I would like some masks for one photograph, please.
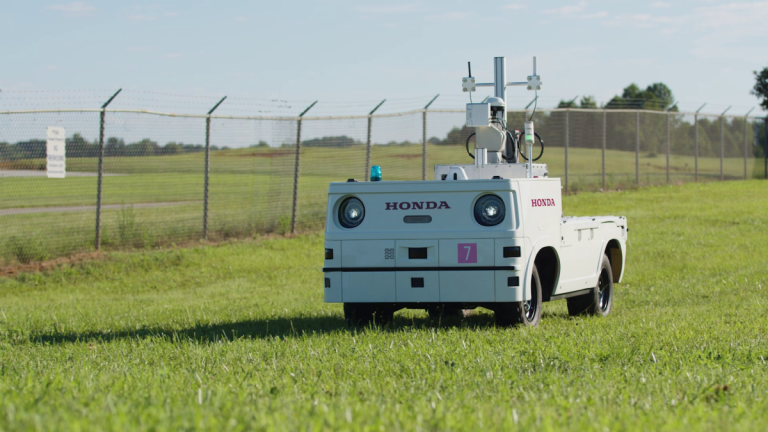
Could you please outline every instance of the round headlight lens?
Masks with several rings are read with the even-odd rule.
[[[506,211],[504,203],[497,195],[486,195],[477,200],[474,209],[474,217],[478,223],[484,226],[494,226],[499,224],[504,220]]]
[[[357,198],[351,197],[353,198],[348,198],[343,202],[339,208],[339,223],[345,228],[353,228],[358,226],[363,220],[365,216],[365,209],[362,202]]]

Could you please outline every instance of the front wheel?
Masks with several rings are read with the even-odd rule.
[[[504,326],[519,324],[533,327],[539,324],[541,317],[542,301],[541,284],[537,268],[534,264],[530,284],[530,297],[523,302],[504,303],[500,304],[496,307],[495,314],[497,325]]]
[[[458,320],[462,319],[465,315],[463,310],[457,307],[453,307],[442,304],[437,304],[439,305],[434,305],[426,309],[431,320],[438,322],[445,321],[454,320]]]
[[[608,316],[612,308],[613,288],[612,270],[610,261],[606,255],[603,255],[598,282],[596,287],[591,289],[589,293],[580,296],[568,298],[567,303],[569,315],[574,316],[584,314],[599,316]]]

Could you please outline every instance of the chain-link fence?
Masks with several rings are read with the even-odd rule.
[[[251,236],[262,233],[316,230],[324,226],[328,182],[367,178],[369,165],[381,165],[385,180],[432,180],[434,164],[472,163],[464,146],[473,128],[466,128],[464,110],[419,110],[400,113],[332,117],[259,117],[173,114],[124,109],[0,111],[0,262],[31,262],[106,247],[148,247],[207,239]],[[767,174],[765,118],[648,111],[560,109],[535,111],[534,122],[546,145],[541,162],[549,164],[550,177],[561,177],[566,192],[696,181],[762,178]],[[46,177],[46,129],[53,125],[66,129],[66,179]],[[509,129],[521,128],[530,111],[511,111],[508,116]]]

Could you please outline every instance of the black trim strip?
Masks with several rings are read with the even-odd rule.
[[[363,267],[323,268],[323,272],[377,272],[400,271],[493,271],[497,270],[514,271],[516,267],[512,266],[485,266],[483,267]]]
[[[552,295],[549,300],[558,300],[563,299],[589,294],[592,288],[586,288],[588,289],[584,289],[557,295]]]

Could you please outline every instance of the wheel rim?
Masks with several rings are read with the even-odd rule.
[[[610,288],[609,290],[610,283],[608,271],[604,269],[602,270],[598,283],[598,303],[601,310],[604,311],[606,310],[609,304],[610,300]]]
[[[534,320],[537,312],[537,286],[535,286],[535,282],[532,277],[531,299],[524,302],[523,304],[526,320],[530,322]]]

